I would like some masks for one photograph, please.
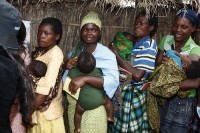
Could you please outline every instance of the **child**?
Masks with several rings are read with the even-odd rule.
[[[36,84],[37,82],[40,78],[45,76],[47,69],[47,67],[45,63],[41,61],[37,60],[32,60],[30,64],[29,64],[27,68],[29,72],[31,77],[32,77],[34,84],[34,88],[36,88]]]
[[[92,72],[93,71],[94,71],[96,65],[96,61],[93,55],[88,52],[81,52],[77,60],[77,67],[81,73],[82,72],[84,74],[88,74]],[[82,115],[87,109],[86,109],[79,104],[79,101],[82,101],[81,97],[79,97],[76,106],[74,117],[75,130],[73,131],[78,132],[80,131],[80,127]],[[103,104],[105,107],[106,111],[108,115],[108,121],[111,122],[113,121],[113,117],[112,113],[113,113],[112,107],[110,99],[106,96],[105,97],[103,103]],[[89,95],[93,95],[92,91],[91,93],[87,96],[90,97]],[[85,93],[85,91],[81,91],[81,93]],[[93,99],[86,99],[91,101]],[[89,103],[86,101],[85,99],[85,103]],[[94,75],[97,76],[102,76],[100,75]],[[96,100],[95,98],[94,100]]]
[[[180,82],[187,77],[188,78],[196,78],[200,77],[200,57],[196,55],[184,55],[174,51],[167,51],[166,53],[171,59],[168,60],[163,64],[156,68],[154,73],[150,76],[151,83],[149,88],[148,89],[149,91],[147,97],[147,103],[148,117],[152,127],[152,129],[158,132],[160,127],[160,118],[158,114],[158,108],[157,104],[161,107],[165,106],[167,100],[177,94],[180,97],[184,99],[188,95],[188,91],[179,91]],[[153,116],[151,115],[154,114]]]

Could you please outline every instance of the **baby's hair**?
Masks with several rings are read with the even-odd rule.
[[[122,32],[123,35],[127,37],[128,36],[130,36],[132,38],[131,43],[135,38],[135,36],[128,32]]]
[[[47,69],[47,67],[45,63],[41,61],[37,60],[34,60],[30,63],[29,68],[29,69],[32,74],[33,75],[37,78],[45,76]]]
[[[192,61],[192,62],[191,66],[187,69],[186,74],[187,77],[190,78],[199,78],[200,76],[200,59],[197,61]]]
[[[94,69],[96,65],[96,61],[93,55],[88,52],[84,51],[85,52],[81,52],[78,58],[77,63],[77,67],[79,70],[81,72],[86,74],[92,72]]]

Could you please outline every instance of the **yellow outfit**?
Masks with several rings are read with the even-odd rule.
[[[62,86],[60,86],[58,90],[58,93],[56,97],[54,98],[53,99],[47,110],[43,112],[37,111],[36,110],[37,115],[38,119],[37,117],[38,124],[32,127],[33,128],[29,127],[28,129],[28,133],[65,133],[65,129],[63,120],[63,116],[62,97]],[[47,71],[44,77],[43,77],[38,81],[36,90],[34,91],[37,93],[44,95],[48,95],[50,91],[50,88],[54,87],[56,82],[56,79],[58,75],[59,69],[63,61],[63,54],[60,48],[56,45],[51,49],[49,51],[42,55],[37,57],[36,60],[39,60],[43,62],[47,65]]]
[[[81,123],[81,133],[107,133],[107,115],[105,109],[103,105],[101,105],[101,106],[95,109],[91,110],[87,110],[83,113]],[[68,94],[67,95],[67,99],[69,103],[68,108],[68,116],[70,131],[70,133],[74,133],[74,118],[75,108],[77,100],[76,100]]]

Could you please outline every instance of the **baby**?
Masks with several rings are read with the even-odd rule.
[[[34,84],[34,89],[36,87],[36,83],[40,78],[45,76],[47,69],[47,67],[45,63],[41,61],[37,60],[32,60],[31,62],[27,67],[27,68],[29,72],[31,77],[32,77]]]
[[[125,32],[118,32],[115,36],[112,42],[110,43],[113,43],[117,49],[117,50],[119,54],[126,62],[130,62],[130,59],[131,51],[133,47],[133,43],[134,37],[131,33]]]
[[[28,73],[29,71],[30,76],[32,79],[33,84],[33,88],[36,89],[37,85],[37,80],[38,82],[40,78],[45,76],[47,69],[47,67],[45,63],[41,61],[37,60],[32,60],[31,62],[27,67]],[[37,124],[37,116],[36,112],[34,112],[31,117],[32,117],[31,124]]]

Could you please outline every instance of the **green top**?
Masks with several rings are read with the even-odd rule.
[[[99,89],[92,86],[88,84],[85,84],[85,85],[81,87],[80,93],[79,95],[78,102],[82,108],[86,109],[87,110],[94,109],[102,105],[106,95],[104,89]],[[72,79],[79,76],[84,75],[88,75],[95,76],[99,77],[102,76],[102,72],[101,69],[97,68],[94,69],[91,73],[87,74],[85,74],[79,71],[79,69],[75,66],[74,68],[70,70],[68,76]],[[83,48],[83,44],[80,42],[75,49],[74,53],[72,53],[72,57],[74,57],[79,56],[79,55]]]
[[[198,55],[200,56],[200,46],[197,45],[192,38],[191,36],[182,48],[181,47],[181,52],[179,53],[184,54],[191,54],[189,55],[193,54]],[[161,40],[161,41],[158,47],[158,48],[163,51],[174,50],[175,48],[175,41],[173,36],[171,35],[168,35],[164,36]],[[196,95],[196,91],[197,90],[193,89],[191,91],[190,89],[189,97],[194,97]]]

